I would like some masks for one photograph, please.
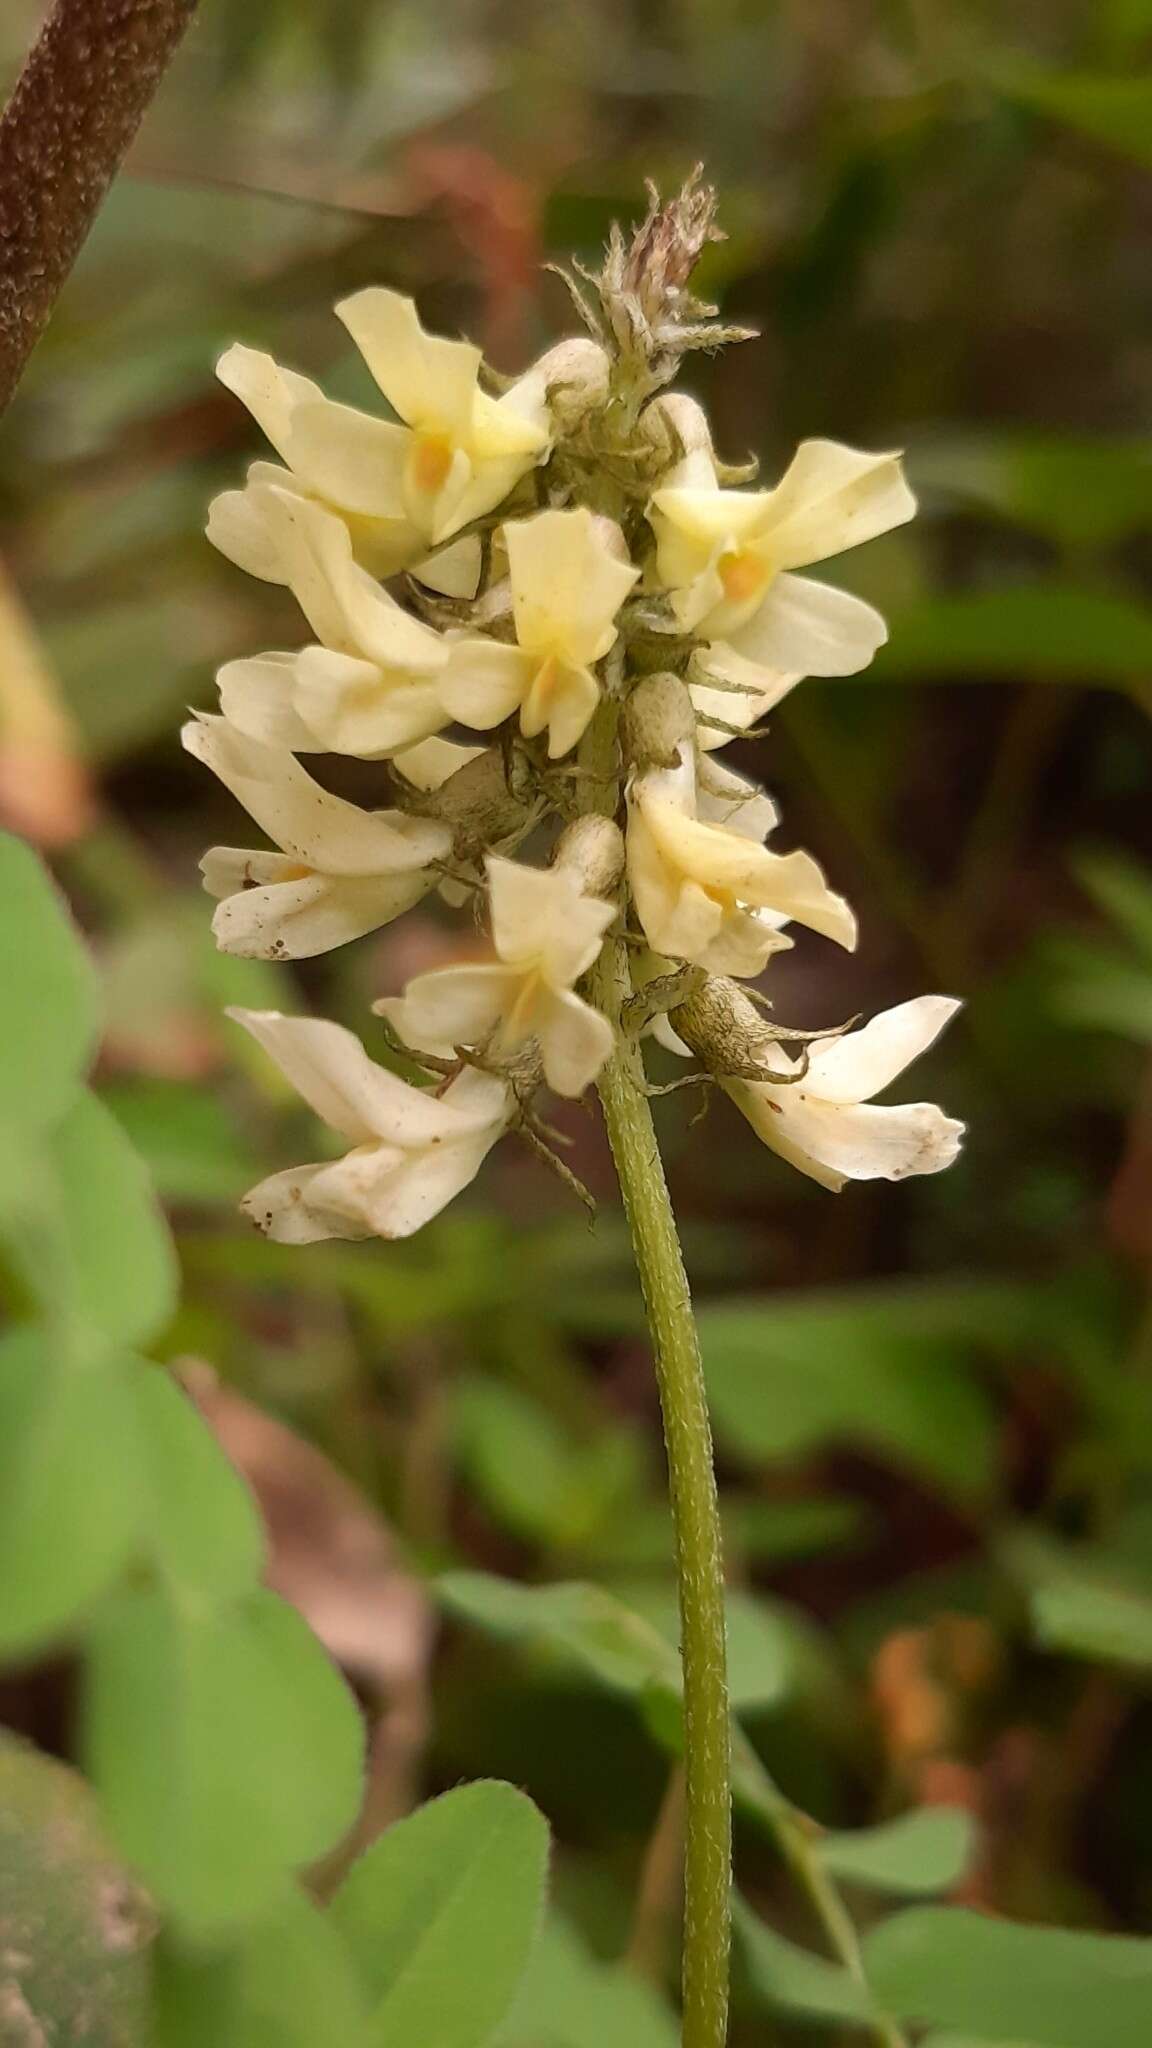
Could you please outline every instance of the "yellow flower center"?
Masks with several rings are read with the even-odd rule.
[[[316,873],[315,869],[305,864],[294,864],[282,870],[278,880],[289,882],[310,878]]]
[[[506,1014],[500,1034],[505,1044],[511,1047],[519,1044],[532,1033],[538,1002],[541,992],[541,976],[539,968],[526,973],[513,1002]]]
[[[449,441],[442,435],[420,434],[416,438],[412,454],[411,473],[415,486],[423,492],[434,494],[443,487],[452,464],[453,450]]]
[[[723,554],[718,564],[718,572],[727,598],[734,603],[742,603],[757,595],[769,579],[769,571],[761,557],[749,550]]]

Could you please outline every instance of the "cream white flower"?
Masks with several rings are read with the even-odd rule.
[[[845,900],[831,892],[817,863],[806,853],[775,854],[760,843],[777,819],[770,798],[712,763],[699,787],[691,742],[683,742],[675,768],[652,768],[635,777],[629,792],[627,840],[628,875],[637,911],[648,943],[656,954],[701,965],[718,974],[748,976],[760,973],[770,955],[792,943],[779,927],[793,919],[852,949],[856,936],[855,918]]]
[[[567,753],[582,736],[599,702],[599,686],[591,666],[609,652],[617,638],[616,615],[640,573],[630,562],[618,526],[583,509],[545,511],[528,520],[505,523],[502,532],[507,550],[515,644],[466,635],[455,641],[442,687],[445,701],[459,720],[483,730],[500,722],[520,707],[520,729],[526,738],[548,731],[550,758]]]
[[[861,1030],[814,1042],[808,1050],[808,1068],[801,1078],[776,1084],[725,1079],[725,1091],[751,1123],[759,1136],[787,1161],[835,1192],[849,1180],[896,1179],[942,1171],[957,1157],[965,1127],[932,1103],[877,1105],[871,1099],[930,1046],[961,1005],[943,996],[924,996],[883,1012]],[[782,1072],[800,1075],[801,1064],[775,1045],[770,1056]]]
[[[222,949],[242,956],[286,959],[312,956],[360,936],[394,919],[437,885],[439,876],[434,866],[451,852],[451,836],[444,824],[394,811],[368,812],[322,789],[283,747],[273,747],[235,730],[225,718],[201,716],[183,727],[184,748],[213,771],[281,850],[272,852],[216,847],[200,863],[207,891],[221,900],[211,927]]]
[[[217,368],[222,381],[245,403],[286,465],[297,490],[338,511],[348,522],[358,555],[377,574],[386,575],[414,563],[474,519],[491,510],[546,453],[550,442],[547,360],[536,366],[497,401],[479,389],[480,351],[468,343],[431,336],[422,328],[413,301],[393,291],[373,286],[343,301],[336,309],[401,423],[391,422],[328,399],[311,380],[278,365],[266,354],[238,345],[226,351]],[[275,557],[254,533],[244,493],[230,493],[213,507],[209,535],[224,552],[257,574],[276,576]],[[258,468],[254,481],[269,480]]]
[[[241,1205],[260,1229],[279,1242],[302,1244],[330,1238],[406,1238],[423,1226],[474,1178],[484,1158],[509,1125],[514,1103],[508,1087],[493,1076],[465,1068],[442,1092],[417,1089],[372,1061],[354,1034],[332,1022],[231,1008],[227,1014],[243,1026],[265,1049],[316,1114],[353,1147],[334,1162],[306,1165],[273,1175],[251,1191]]]
[[[612,1052],[613,1030],[605,1017],[573,992],[573,984],[593,965],[616,911],[614,905],[584,892],[578,875],[562,867],[538,870],[490,855],[486,863],[495,962],[454,966],[424,974],[409,982],[402,998],[384,998],[375,1005],[411,1048],[447,1057],[459,1046],[482,1048],[499,1058],[533,1039],[539,1044],[546,1083],[559,1094],[576,1097],[589,1085]]]
[[[217,676],[223,713],[237,729],[257,739],[299,751],[334,751],[370,759],[385,758],[427,737],[450,721],[436,683],[449,658],[442,636],[401,608],[355,560],[345,522],[315,502],[265,484],[253,494],[292,590],[320,643],[294,653],[270,653],[225,664]]]
[[[779,697],[800,675],[849,675],[865,667],[887,636],[881,615],[858,598],[820,582],[790,573],[871,539],[912,517],[916,507],[895,453],[865,453],[823,439],[803,442],[779,485],[769,491],[721,490],[707,449],[691,450],[652,499],[649,516],[657,539],[657,570],[682,628],[713,644],[702,665],[723,676],[733,653],[765,674],[764,692]]]

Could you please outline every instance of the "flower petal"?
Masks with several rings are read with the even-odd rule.
[[[802,680],[801,673],[773,670],[744,657],[725,641],[714,641],[697,656],[694,672],[700,679],[691,683],[691,696],[698,715],[698,744],[704,751],[712,751],[726,744],[732,735],[723,728],[736,727],[742,732],[754,725]],[[709,687],[712,676],[733,688]]]
[[[272,653],[225,663],[216,674],[223,716],[240,732],[268,744],[296,752],[323,751],[328,743],[302,718],[294,702],[297,655],[293,653]]]
[[[431,336],[421,326],[413,300],[385,287],[368,287],[339,302],[334,309],[352,337],[376,383],[401,419],[410,427],[441,429],[461,442],[467,439],[482,353],[470,344]]]
[[[905,481],[898,452],[869,453],[821,438],[802,442],[781,482],[768,494],[758,529],[777,568],[790,569],[818,562],[867,541],[913,518],[917,503]]]
[[[850,949],[856,941],[856,921],[847,903],[829,889],[820,867],[810,855],[800,850],[783,856],[751,843],[739,834],[689,817],[669,803],[653,799],[638,785],[635,798],[664,861],[694,882],[743,904],[775,912],[797,921]],[[653,939],[655,950],[670,950]]]
[[[337,506],[372,518],[395,521],[398,529],[406,528],[410,553],[420,550],[420,536],[405,515],[404,475],[411,442],[410,430],[318,394],[295,409],[284,440],[284,457],[315,494]]]
[[[239,1206],[261,1232],[275,1242],[296,1245],[314,1243],[334,1238],[355,1239],[371,1237],[374,1233],[367,1221],[361,1225],[342,1208],[326,1208],[323,1198],[325,1177],[331,1170],[327,1163],[291,1168],[268,1177],[249,1192]]]
[[[411,1085],[372,1060],[356,1034],[329,1020],[229,1007],[226,1013],[256,1039],[318,1116],[355,1145],[377,1138],[389,1145],[412,1149],[470,1134],[489,1118],[500,1088],[457,1098],[457,1102]]]
[[[697,815],[702,821],[718,825],[761,844],[778,823],[777,807],[766,792],[752,780],[706,756],[698,764],[697,787]]]
[[[479,963],[453,966],[419,975],[408,982],[402,996],[379,999],[373,1006],[374,1012],[387,1018],[407,1047],[448,1058],[459,1045],[471,1047],[484,1045],[498,1026],[509,998],[514,996],[521,978],[515,969],[500,965]]]
[[[537,1032],[543,1060],[545,1081],[557,1094],[577,1098],[593,1081],[613,1052],[614,1034],[608,1019],[570,990],[551,990],[541,1008]]]
[[[801,1170],[836,1192],[849,1180],[898,1179],[941,1171],[957,1157],[965,1126],[946,1116],[938,1106],[926,1103],[894,1106],[832,1104],[805,1093],[803,1083],[779,1087],[729,1080],[724,1087],[766,1143]]]
[[[302,403],[327,402],[319,386],[305,376],[281,366],[267,353],[236,344],[224,352],[216,366],[217,377],[245,405],[272,445],[285,461],[289,460],[286,447],[295,411]]]
[[[354,559],[350,533],[343,520],[311,499],[269,487],[257,493],[273,539],[286,566],[286,578],[319,640],[333,650],[366,658],[416,674],[432,675],[446,663],[446,651],[438,635],[404,610]]]
[[[520,705],[530,685],[535,669],[533,659],[516,646],[474,634],[446,640],[447,664],[437,681],[444,707],[458,722],[485,731],[502,722]]]
[[[860,598],[813,579],[783,573],[776,578],[762,604],[745,625],[727,635],[728,644],[744,658],[777,671],[819,676],[842,676],[856,673],[865,668],[888,635],[882,616]]]
[[[433,734],[449,720],[435,681],[414,681],[373,664],[319,647],[308,647],[299,654],[295,674],[295,700],[305,724],[329,750],[366,759],[382,759]]]
[[[595,520],[586,507],[570,510],[547,510],[528,520],[506,522],[503,531],[509,558],[512,600],[518,642],[526,651],[546,656],[560,656],[579,668],[601,657],[616,640],[614,618],[640,573],[628,559],[620,536],[618,553],[612,537],[620,532],[609,522]]]
[[[810,1050],[809,1075],[812,1092],[831,1102],[842,1104],[866,1102],[886,1086],[933,1043],[961,1006],[958,1000],[937,995],[928,995],[905,1002],[878,1015],[862,1028],[834,1039],[814,1043]]]
[[[603,936],[616,917],[615,905],[585,893],[576,874],[560,869],[539,869],[491,854],[486,861],[493,946],[502,961],[522,971],[538,970],[553,987],[567,987],[588,970],[600,953]]]
[[[306,866],[343,876],[378,876],[412,872],[449,855],[452,837],[445,826],[396,811],[368,812],[326,791],[283,749],[271,747],[236,731],[225,719],[202,714],[185,725],[181,736],[185,749],[211,769],[279,846]]]
[[[396,876],[338,878],[302,870],[283,856],[254,854],[217,847],[201,862],[206,888],[223,898],[213,918],[212,931],[221,950],[237,957],[284,960],[310,958],[357,939],[402,915],[433,888],[435,876],[427,870]],[[239,886],[231,889],[225,886],[229,856],[235,865]],[[260,874],[276,860],[284,860],[284,874]]]
[[[474,599],[478,590],[482,568],[482,554],[479,536],[470,535],[439,548],[435,553],[414,564],[410,573],[424,586],[446,596],[467,600]]]
[[[421,791],[436,791],[457,771],[483,755],[486,750],[483,746],[468,746],[438,737],[432,737],[393,756],[392,766],[408,782]]]

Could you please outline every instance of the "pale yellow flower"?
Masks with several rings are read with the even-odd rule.
[[[520,729],[526,738],[548,732],[548,753],[554,759],[568,752],[582,736],[599,702],[600,687],[592,667],[612,649],[617,638],[616,615],[640,573],[629,561],[618,526],[581,509],[545,511],[527,520],[506,523],[502,530],[508,556],[511,607],[516,643],[465,634],[454,642],[442,687],[445,702],[461,722],[483,729],[498,724],[519,707]]]
[[[459,965],[424,974],[409,982],[402,997],[381,999],[374,1007],[389,1020],[410,1048],[448,1057],[458,1046],[481,1048],[497,1058],[534,1039],[540,1047],[545,1080],[558,1093],[575,1097],[584,1091],[611,1054],[614,1033],[606,1018],[573,992],[573,984],[594,964],[616,906],[584,892],[578,875],[564,868],[538,870],[492,855],[486,860],[494,962]]]

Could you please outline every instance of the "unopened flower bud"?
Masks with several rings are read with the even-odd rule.
[[[735,981],[721,975],[698,979],[672,1014],[673,1029],[712,1074],[719,1076],[750,1075],[761,1076],[772,1063],[773,1040],[766,1019]]]
[[[553,868],[577,876],[585,894],[609,899],[618,885],[624,870],[624,840],[618,826],[606,817],[588,814],[568,825],[557,841],[552,862]]]
[[[669,768],[676,766],[680,747],[695,735],[696,715],[690,694],[683,680],[666,671],[647,677],[632,691],[625,706],[622,723],[622,736],[625,754],[630,764],[641,769],[655,766]]]

